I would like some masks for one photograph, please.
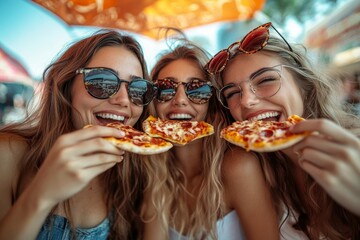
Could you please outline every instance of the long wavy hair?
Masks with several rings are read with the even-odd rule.
[[[15,136],[19,136],[26,142],[29,147],[20,164],[20,177],[16,192],[13,197],[15,201],[19,196],[29,177],[37,172],[57,138],[63,134],[76,130],[72,121],[71,89],[73,84],[77,69],[85,67],[95,54],[102,48],[108,46],[121,46],[126,48],[134,54],[140,62],[145,79],[149,79],[148,71],[144,58],[142,48],[134,38],[111,30],[101,30],[91,36],[79,41],[71,46],[54,62],[46,69],[43,76],[44,84],[40,101],[37,108],[21,123],[16,123],[4,127],[1,132]],[[101,175],[102,184],[104,187],[105,197],[108,209],[111,213],[110,218],[111,226],[110,239],[132,239],[138,232],[134,223],[138,218],[137,210],[142,200],[142,195],[145,178],[140,177],[143,173],[143,164],[139,156],[126,153],[123,161]],[[145,106],[141,117],[134,127],[141,130],[141,123],[148,114]],[[69,201],[65,201],[65,208],[71,224],[71,210],[69,206]],[[56,209],[57,205],[52,212]]]
[[[164,231],[168,232],[170,228],[174,228],[182,234],[189,236],[192,239],[199,239],[210,234],[215,240],[216,236],[216,222],[219,217],[223,216],[224,211],[223,188],[221,176],[221,168],[224,152],[224,141],[218,137],[221,130],[225,125],[224,115],[214,92],[209,102],[209,106],[205,121],[213,125],[215,133],[208,137],[202,139],[202,148],[207,150],[202,152],[201,158],[202,168],[202,178],[200,186],[200,191],[196,199],[196,206],[194,211],[189,210],[186,203],[185,198],[188,193],[186,189],[186,178],[183,172],[176,166],[176,157],[172,151],[166,153],[159,156],[155,156],[153,162],[153,170],[149,177],[149,184],[146,189],[150,194],[151,203],[156,210],[156,215],[151,217],[160,218]],[[175,60],[183,59],[187,59],[197,64],[198,68],[202,70],[207,79],[213,82],[215,80],[204,70],[204,66],[209,59],[209,55],[204,50],[185,39],[180,38],[175,41],[169,46],[169,50],[162,53],[161,57],[157,62],[151,72],[151,78],[154,82],[163,68]],[[150,113],[156,116],[153,104]],[[149,221],[152,219],[143,219],[143,221]]]
[[[297,190],[296,183],[291,165],[291,160],[284,154],[280,151],[271,153],[256,154],[261,163],[266,179],[271,187],[272,193],[279,210],[279,212],[284,204],[288,211],[294,211],[299,215],[293,227],[304,232],[311,239],[320,239],[322,235],[332,240],[343,239],[358,239],[360,232],[360,219],[342,207],[333,200],[320,185],[315,182],[310,175],[306,174],[305,185],[306,191],[300,196]],[[283,40],[271,37],[268,43],[262,51],[280,60],[283,65],[291,66],[287,69],[291,74],[301,90],[304,108],[303,117],[307,119],[318,118],[326,118],[335,122],[346,129],[357,131],[360,126],[359,118],[349,112],[345,111],[336,91],[336,82],[330,79],[328,75],[315,69],[315,66],[307,56],[305,47],[301,45],[293,46],[291,52]],[[222,73],[217,75],[218,84],[222,84]],[[230,119],[230,123],[235,119]]]

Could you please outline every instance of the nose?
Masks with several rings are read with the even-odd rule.
[[[176,91],[175,95],[172,100],[172,103],[175,105],[179,105],[179,106],[183,105],[187,105],[188,104],[188,100],[185,91],[185,86],[183,84],[179,84],[179,85]]]
[[[244,84],[242,88],[241,96],[240,101],[240,105],[243,107],[248,108],[253,106],[259,102],[259,100],[258,98],[252,90],[250,85],[248,84]]]
[[[109,102],[112,104],[124,106],[125,107],[130,106],[130,101],[129,96],[127,90],[127,84],[123,82],[122,82],[118,91],[115,95],[110,98],[109,97]]]

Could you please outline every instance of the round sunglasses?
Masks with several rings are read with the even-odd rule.
[[[281,85],[282,71],[283,67],[288,67],[285,65],[275,65],[277,66],[263,68],[253,73],[249,79],[241,81],[240,83],[231,83],[226,85],[220,89],[218,98],[220,102],[224,107],[228,109],[232,109],[240,104],[243,93],[244,86],[239,86],[242,84],[246,84],[255,96],[260,99],[274,96],[280,89]]]
[[[82,68],[77,70],[75,74],[83,74],[83,79],[85,87],[88,93],[93,97],[99,99],[107,99],[111,97],[116,94],[119,90],[122,83],[126,83],[128,95],[131,102],[138,106],[143,106],[148,104],[152,101],[155,96],[156,92],[156,88],[154,84],[147,80],[140,78],[135,78],[130,81],[120,79],[115,71],[109,68],[101,67],[97,67],[93,68]]]
[[[284,41],[287,45],[290,51],[292,51],[291,47],[284,37],[276,29],[270,21],[254,29],[245,35],[245,37],[240,41],[232,43],[227,49],[224,49],[215,54],[206,65],[205,68],[210,74],[216,74],[221,72],[225,67],[232,53],[234,53],[236,50],[246,54],[251,54],[255,53],[259,51],[265,47],[269,39],[269,28],[272,27],[279,35]]]
[[[189,82],[177,82],[172,79],[168,78],[158,79],[154,82],[157,89],[156,99],[160,102],[165,102],[171,100],[176,94],[177,90],[180,85],[183,85],[185,89],[185,93],[188,99],[192,102],[198,104],[203,104],[207,103],[210,99],[212,95],[212,87],[211,82],[198,79],[193,79]]]

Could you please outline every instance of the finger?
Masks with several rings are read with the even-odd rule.
[[[123,155],[124,151],[115,146],[113,143],[105,139],[101,138],[96,138],[84,141],[83,141],[73,145],[63,150],[62,154],[69,156],[79,156],[88,155],[101,152],[101,153],[105,153],[117,155]]]
[[[360,144],[358,139],[354,134],[331,121],[327,119],[312,119],[304,121],[298,123],[291,128],[290,131],[297,133],[308,131],[313,132],[317,132],[337,142],[350,144],[351,143],[355,146],[360,146],[359,143]]]
[[[123,156],[109,154],[101,153],[96,153],[98,154],[94,154],[80,158],[79,161],[76,161],[77,167],[84,168],[90,168],[99,166],[105,164],[114,163],[118,163],[122,161],[123,161]]]
[[[304,162],[310,163],[315,166],[322,169],[326,169],[326,171],[332,172],[334,173],[338,171],[337,166],[338,161],[334,156],[312,148],[306,148],[300,151],[300,155],[299,160],[300,165]]]
[[[108,162],[110,163],[106,163],[91,167],[83,169],[82,171],[78,171],[76,175],[76,178],[81,181],[84,182],[88,182],[100,174],[115,166],[118,163],[116,162]]]
[[[335,179],[330,173],[323,169],[318,167],[318,165],[313,164],[313,162],[305,160],[304,160],[300,162],[300,164],[301,168],[305,170],[308,174],[312,176],[316,182],[318,182],[321,186],[325,188],[327,187],[335,184]]]
[[[63,146],[70,146],[79,142],[94,138],[101,137],[110,137],[121,138],[125,136],[124,132],[118,129],[104,126],[97,125],[91,127],[82,129],[66,134],[62,135],[59,139],[58,145],[59,144]]]
[[[302,149],[310,148],[318,150],[328,154],[330,156],[335,156],[340,159],[347,161],[355,157],[360,153],[360,148],[354,148],[351,146],[347,145],[344,143],[339,143],[330,139],[323,137],[325,136],[319,135],[310,135],[306,137],[305,138],[305,139],[293,146],[293,151],[296,152],[300,152],[304,150]]]

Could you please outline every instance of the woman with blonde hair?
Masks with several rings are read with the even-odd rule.
[[[211,73],[216,75],[219,88],[219,98],[224,107],[228,110],[232,118],[229,123],[235,120],[240,121],[246,120],[283,121],[293,114],[303,117],[307,121],[300,122],[292,128],[292,132],[302,132],[307,131],[316,133],[308,136],[302,141],[286,149],[268,153],[252,153],[260,160],[267,181],[271,187],[272,194],[281,218],[281,238],[286,239],[360,239],[360,222],[359,218],[360,210],[360,143],[359,136],[360,122],[358,117],[344,111],[336,89],[325,75],[319,73],[306,55],[305,49],[298,46],[292,46],[280,35],[282,39],[269,37],[269,29],[273,27],[271,23],[266,23],[253,30],[245,36],[243,40],[234,43],[227,49],[220,51],[207,65],[207,70]]]
[[[149,183],[146,189],[142,218],[144,222],[144,239],[232,239],[279,239],[277,218],[273,207],[269,190],[267,186],[258,161],[252,156],[241,150],[227,149],[227,145],[219,136],[219,131],[226,125],[225,116],[216,97],[211,76],[206,73],[204,66],[209,59],[207,53],[197,46],[184,39],[177,39],[156,63],[151,73],[151,77],[158,89],[154,102],[155,111],[149,112],[164,120],[179,120],[204,121],[213,125],[215,131],[213,135],[198,139],[183,146],[174,146],[168,153],[155,157],[151,162],[154,171],[149,173]]]

